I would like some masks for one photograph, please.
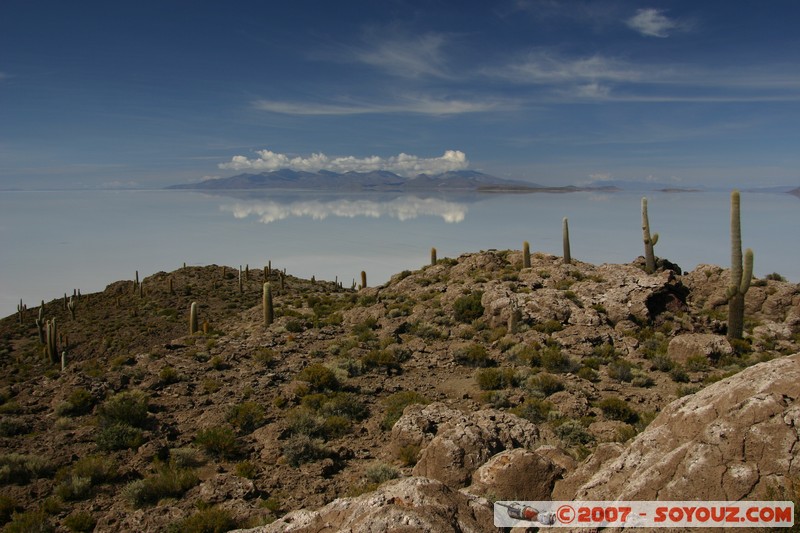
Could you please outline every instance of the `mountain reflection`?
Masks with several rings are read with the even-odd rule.
[[[305,200],[279,201],[274,199],[264,200],[242,200],[235,203],[222,205],[221,210],[232,213],[236,219],[255,217],[265,224],[293,217],[307,217],[317,220],[323,220],[329,217],[340,217],[353,218],[361,216],[374,218],[389,217],[404,221],[414,219],[421,216],[430,216],[441,217],[446,223],[458,223],[463,221],[468,210],[465,204],[442,200],[437,198],[421,198],[413,196],[404,196],[386,200],[360,199]]]

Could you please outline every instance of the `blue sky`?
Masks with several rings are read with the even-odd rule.
[[[77,1],[4,0],[0,5],[0,188],[154,187],[277,167],[349,169],[385,168],[403,173],[463,168],[550,185],[585,183],[593,179],[654,180],[711,186],[800,185],[800,31],[800,3],[793,1],[608,1],[506,0],[467,2],[381,0],[344,2]]]

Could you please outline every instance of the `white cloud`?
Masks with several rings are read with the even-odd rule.
[[[610,173],[594,173],[589,175],[592,181],[609,181],[613,178],[612,177]]]
[[[671,30],[681,27],[677,22],[665,16],[662,10],[652,8],[638,9],[636,14],[625,22],[631,28],[646,36],[665,38],[669,36]]]
[[[429,173],[433,174],[468,168],[468,162],[465,154],[457,150],[446,150],[442,156],[433,158],[421,158],[417,156],[403,153],[386,158],[375,156],[360,158],[352,156],[330,157],[322,153],[315,153],[308,157],[292,157],[265,149],[256,152],[258,158],[250,159],[241,155],[234,156],[230,162],[217,165],[222,169],[272,171],[286,168],[301,171],[311,171],[328,170],[338,172],[356,171],[363,172],[385,170],[406,176],[414,176],[421,173]]]
[[[324,220],[330,216],[352,218],[360,216],[374,218],[387,216],[402,221],[414,219],[420,216],[438,216],[448,223],[457,223],[463,221],[468,209],[465,205],[431,198],[403,197],[386,202],[367,200],[338,200],[327,202],[314,200],[283,204],[272,201],[239,202],[235,204],[221,206],[221,210],[233,213],[235,218],[242,219],[252,216],[257,217],[260,222],[266,224],[291,217],[307,217],[317,220]]]

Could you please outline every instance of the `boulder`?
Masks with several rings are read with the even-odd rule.
[[[422,451],[419,460],[412,471],[412,475],[429,477],[440,481],[453,488],[461,488],[468,484],[474,471],[483,464],[492,456],[504,450],[515,448],[532,448],[538,443],[539,433],[535,425],[528,421],[511,414],[490,409],[469,414],[465,419],[451,422],[439,429],[438,433]]]
[[[729,355],[733,353],[733,349],[725,336],[711,334],[697,333],[676,335],[669,343],[667,354],[674,362],[683,363],[688,359],[692,357],[702,356],[712,360],[717,360],[720,356]]]
[[[674,401],[615,459],[607,462],[572,495],[561,493],[560,497],[602,500],[618,499],[627,500],[710,500],[773,499],[768,494],[785,487],[800,474],[800,463],[795,460],[800,437],[800,353],[752,366],[727,379],[718,382],[692,395]]]
[[[455,491],[435,480],[418,477],[410,477],[387,482],[375,491],[358,497],[337,499],[316,511],[299,510],[291,512],[269,525],[251,529],[236,531],[254,533],[304,533],[336,531],[342,533],[374,533],[390,531],[404,532],[419,531],[471,533],[480,533],[493,530],[493,506],[485,499]]]
[[[562,475],[565,470],[546,456],[524,448],[517,448],[501,452],[491,458],[474,472],[472,476],[472,484],[463,491],[473,494],[490,497],[497,500],[518,500],[539,501],[550,500],[554,484]]]
[[[427,405],[419,404],[413,404],[406,407],[402,415],[392,427],[391,436],[391,446],[396,451],[407,446],[417,446],[421,448],[429,443],[435,437],[439,430],[439,426],[449,422],[458,422],[466,420],[466,415],[440,402],[436,402]]]

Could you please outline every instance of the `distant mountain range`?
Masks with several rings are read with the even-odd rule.
[[[534,183],[500,178],[472,170],[452,171],[433,175],[423,174],[408,178],[386,171],[356,172],[352,171],[341,173],[323,170],[316,172],[308,172],[283,169],[255,174],[247,173],[225,178],[210,179],[198,183],[174,185],[167,189],[220,190],[255,189],[375,191],[434,191],[438,190],[457,191],[512,192],[568,192],[580,189],[576,187],[547,187]]]

